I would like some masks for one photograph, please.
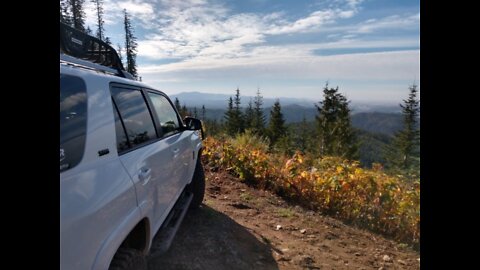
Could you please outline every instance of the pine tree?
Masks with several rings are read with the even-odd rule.
[[[232,97],[229,97],[227,111],[226,111],[224,116],[225,120],[225,125],[226,133],[231,136],[233,136],[237,133],[237,129],[235,121],[235,114],[233,106],[233,101]]]
[[[241,104],[240,92],[237,87],[235,98],[230,97],[228,102],[228,106],[224,116],[225,121],[225,127],[227,134],[233,136],[239,133],[243,133],[245,129],[245,121],[244,116],[241,110],[240,104]]]
[[[237,88],[236,93],[234,100],[234,104],[235,104],[234,108],[236,125],[236,129],[239,130],[235,133],[241,133],[244,131],[245,127],[245,125],[242,111],[240,106],[241,104],[240,92],[239,88]]]
[[[262,135],[264,133],[265,127],[265,123],[266,121],[262,106],[263,104],[263,98],[260,93],[260,89],[257,89],[257,93],[254,99],[254,115],[252,123],[252,129],[254,133]]]
[[[319,136],[319,153],[321,156],[328,155],[338,156],[350,159],[356,159],[358,156],[358,146],[354,131],[351,125],[350,112],[348,105],[349,101],[342,94],[338,93],[338,88],[328,88],[328,82],[324,88],[324,100],[317,105],[318,114],[316,118]]]
[[[70,0],[70,9],[72,16],[72,21],[73,27],[83,32],[85,32],[85,13],[83,9],[84,0]]]
[[[179,99],[177,98],[179,97],[175,97],[174,105],[175,105],[176,110],[180,113],[182,110]]]
[[[103,6],[103,0],[91,0],[95,5],[96,12],[97,16],[97,26],[96,37],[100,39],[101,40],[105,41],[105,33],[103,15],[104,15]]]
[[[252,100],[250,98],[250,100],[246,109],[245,110],[244,117],[245,129],[251,129],[253,128],[254,116],[254,112]]]
[[[92,35],[92,31],[90,27],[88,25],[85,31],[86,34],[91,35]]]
[[[309,147],[309,140],[310,134],[309,129],[310,131],[308,124],[306,120],[305,114],[304,113],[301,124],[300,125],[298,136],[298,144],[299,150],[303,152],[304,154],[307,150],[308,145]]]
[[[403,116],[403,129],[395,134],[391,145],[388,149],[386,157],[386,166],[390,169],[411,170],[418,171],[420,163],[419,156],[420,137],[419,124],[420,103],[417,97],[417,85],[414,84],[408,88],[410,92],[407,100],[403,100],[403,104],[400,104]]]
[[[206,109],[204,105],[202,105],[201,112],[201,119],[202,121],[206,121]]]
[[[194,107],[193,112],[193,116],[194,118],[198,118],[198,114],[197,109],[198,108]]]
[[[120,44],[118,42],[117,47],[117,51],[119,58],[119,59],[122,64],[123,66],[124,64],[124,62],[122,52],[122,48]]]
[[[267,130],[267,134],[270,140],[270,143],[272,146],[276,144],[278,140],[287,135],[287,130],[285,126],[285,121],[283,115],[281,111],[281,106],[279,100],[277,99],[272,108],[270,112],[270,119],[269,124]]]
[[[124,20],[125,38],[126,36],[125,43],[126,58],[127,68],[127,72],[129,72],[134,78],[138,77],[136,64],[137,46],[136,38],[133,33],[133,28],[131,24],[129,16],[125,8],[124,10]]]

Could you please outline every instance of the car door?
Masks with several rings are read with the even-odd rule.
[[[142,209],[143,214],[148,217],[152,223],[152,229],[154,234],[165,218],[175,199],[175,195],[178,191],[178,182],[173,175],[174,162],[172,149],[170,141],[164,139],[152,118],[153,114],[145,98],[145,92],[139,88],[116,84],[111,86],[111,93],[117,117],[121,124],[117,129],[117,143],[120,160],[134,182],[136,190],[138,206]]]
[[[186,131],[183,127],[179,116],[178,115],[169,99],[160,92],[149,90],[147,94],[151,103],[158,124],[165,139],[171,147],[173,155],[173,160],[172,177],[175,179],[178,190],[176,196],[177,197],[189,180],[187,176],[189,167],[192,162],[193,154],[191,149],[191,145],[189,141],[189,137],[193,131]]]

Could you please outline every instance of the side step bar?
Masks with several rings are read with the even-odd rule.
[[[193,198],[193,193],[189,192],[184,192],[181,196],[174,207],[172,209],[161,228],[157,233],[152,241],[152,245],[150,250],[149,257],[155,257],[160,255],[166,252],[169,248],[183,220]]]

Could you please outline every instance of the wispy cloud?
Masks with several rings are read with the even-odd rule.
[[[420,18],[420,14],[419,13],[403,17],[399,15],[395,15],[380,19],[369,19],[363,23],[359,24],[355,27],[349,32],[356,33],[369,33],[380,30],[389,29],[411,29],[418,28]]]
[[[162,10],[157,11],[158,17],[156,21],[158,30],[139,41],[139,55],[150,59],[171,58],[183,59],[184,58],[208,56],[214,58],[232,58],[245,56],[248,46],[263,44],[268,36],[319,31],[323,25],[333,24],[338,20],[352,17],[357,11],[358,1],[347,1],[343,9],[338,8],[317,10],[304,17],[291,21],[287,20],[284,12],[273,12],[264,14],[254,13],[248,13],[230,14],[231,10],[220,4],[213,4],[204,0],[192,0],[190,1],[176,1],[170,2],[162,1],[165,5]],[[155,28],[151,26],[143,26],[147,28]]]
[[[213,71],[212,74],[221,70],[232,69],[242,69],[246,68],[251,70],[252,75],[264,74],[270,76],[274,74],[283,74],[280,76],[293,76],[303,78],[314,78],[320,74],[338,78],[364,77],[370,73],[372,77],[381,75],[384,77],[398,78],[406,74],[398,71],[389,76],[382,75],[395,69],[396,66],[404,66],[410,63],[410,67],[412,67],[411,61],[418,60],[419,50],[395,52],[362,53],[342,55],[325,56],[315,55],[312,52],[320,47],[316,45],[292,45],[290,46],[268,46],[256,47],[245,53],[245,57],[232,59],[228,61],[206,57],[199,57],[179,62],[162,65],[151,65],[140,68],[141,74],[157,74],[166,73],[187,72],[191,71],[198,72]],[[327,44],[322,48],[336,48],[335,44]],[[389,45],[382,42],[376,44],[382,46]],[[345,43],[343,47],[349,47]]]
[[[278,34],[299,33],[317,31],[319,30],[321,26],[334,23],[338,18],[347,18],[353,16],[354,12],[353,10],[333,10],[330,9],[326,10],[322,10],[316,11],[312,13],[307,17],[299,19],[292,23],[287,23],[283,25],[270,27],[267,29],[266,34],[271,34],[273,35]]]

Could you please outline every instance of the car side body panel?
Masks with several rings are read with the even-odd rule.
[[[97,71],[61,64],[59,73],[81,78],[85,83],[88,97],[86,138],[84,152],[80,163],[76,166],[60,173],[60,268],[65,270],[90,269],[107,269],[115,253],[122,243],[139,222],[146,219],[148,223],[146,235],[146,246],[144,252],[148,252],[153,238],[175,204],[187,184],[191,182],[202,143],[198,131],[180,129],[177,133],[165,138],[158,138],[129,151],[118,154],[117,149],[114,110],[110,89],[112,83],[136,86],[142,89],[152,89],[143,83],[110,75]]]
[[[105,246],[105,241],[117,228],[118,224],[124,223],[126,218],[137,210],[137,201],[133,183],[117,156],[115,142],[115,131],[113,123],[113,114],[109,94],[105,88],[106,81],[92,79],[92,74],[71,69],[61,69],[61,73],[82,77],[87,85],[88,109],[86,144],[82,160],[79,165],[60,174],[60,211],[61,221],[60,225],[61,261],[61,269],[91,269],[101,246]],[[109,149],[109,154],[99,157],[98,150]],[[109,245],[112,257],[119,246]]]

